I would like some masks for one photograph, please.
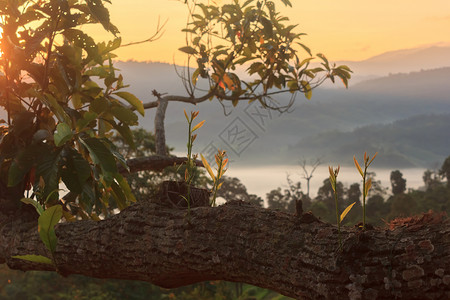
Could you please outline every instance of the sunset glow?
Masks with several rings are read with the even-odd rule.
[[[0,27],[0,40],[2,37],[3,29]],[[1,58],[3,53],[1,49],[0,50],[0,58]]]
[[[339,1],[331,0],[324,0],[319,2],[293,1],[293,8],[285,7],[279,1],[275,1],[277,8],[284,15],[288,16],[293,24],[299,24],[298,31],[308,33],[304,38],[304,43],[311,47],[314,53],[321,52],[327,55],[331,60],[362,60],[381,53],[388,51],[434,45],[450,45],[450,0],[433,0],[429,2],[414,0],[400,0],[394,1],[382,0],[375,2],[348,0]],[[124,43],[148,39],[154,32],[160,16],[162,21],[168,19],[163,37],[156,42],[120,49],[117,53],[120,60],[157,61],[182,63],[186,57],[176,49],[184,45],[184,35],[180,30],[185,26],[187,18],[187,9],[183,1],[171,0],[131,0],[127,1],[115,1],[109,6],[113,23],[119,28]],[[113,38],[99,28],[94,30],[98,40]],[[227,1],[222,0],[221,5]]]

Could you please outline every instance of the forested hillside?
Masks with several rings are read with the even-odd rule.
[[[365,130],[373,132],[383,142],[376,142],[372,139],[368,145],[376,146],[372,150],[386,154],[380,164],[396,167],[414,166],[429,167],[435,162],[443,159],[447,153],[443,153],[441,149],[447,147],[443,122],[430,122],[424,127],[415,121],[427,122],[427,114],[450,113],[450,85],[446,83],[450,77],[450,67],[438,69],[391,75],[361,82],[347,89],[318,89],[314,91],[312,99],[307,101],[303,96],[298,96],[294,105],[288,113],[265,112],[264,121],[254,116],[257,104],[239,103],[236,108],[225,101],[225,108],[215,101],[201,104],[202,114],[207,124],[199,136],[196,151],[200,152],[211,143],[219,147],[229,148],[220,136],[224,129],[232,124],[237,117],[251,130],[256,137],[248,147],[238,155],[229,150],[233,159],[241,164],[254,165],[263,160],[275,164],[286,164],[299,157],[321,154],[328,156],[340,163],[350,162],[348,154],[344,157],[345,150],[352,149],[352,153],[359,151],[366,146],[361,141],[359,127],[368,126]],[[155,88],[160,93],[180,94],[184,93],[181,83],[173,77],[176,68],[168,64],[155,63],[120,62],[117,65],[131,82],[130,88],[145,101],[153,101],[150,91]],[[184,131],[180,130],[184,125],[184,119],[180,113],[185,107],[188,111],[194,109],[194,105],[175,103],[169,105],[167,112],[166,127],[168,143],[174,146],[176,151],[182,152],[185,147]],[[153,119],[151,115],[141,122],[140,126],[149,129],[153,129]],[[419,137],[421,133],[439,138],[422,143],[424,137]],[[406,133],[410,139],[397,138]],[[386,125],[400,120],[406,120],[390,125]],[[342,139],[337,143],[333,143],[337,138]],[[354,137],[352,131],[357,130]],[[395,130],[390,130],[393,125]]]
[[[448,131],[450,127],[450,114],[430,115],[415,116],[388,124],[368,125],[351,131],[343,132],[335,130],[305,138],[288,150],[293,155],[300,152],[307,156],[312,155],[324,156],[324,160],[350,164],[352,163],[349,153],[361,153],[365,149],[373,153],[378,151],[380,155],[376,165],[383,167],[395,166],[400,168],[415,167],[429,167],[443,160],[448,154],[450,147],[450,136]]]

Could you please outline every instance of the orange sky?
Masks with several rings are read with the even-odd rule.
[[[294,8],[284,8],[280,0],[273,0],[284,15],[288,16],[293,24],[299,24],[299,30],[308,34],[304,39],[305,44],[311,47],[314,53],[323,52],[330,60],[361,60],[388,51],[428,45],[450,45],[450,0],[384,0],[372,1],[350,0],[331,0],[309,1],[291,0]],[[168,19],[165,32],[161,39],[153,43],[123,48],[115,52],[121,60],[135,60],[171,62],[183,63],[185,56],[176,49],[184,45],[184,34],[180,32],[186,23],[187,11],[183,1],[173,0],[113,0],[110,9],[113,23],[120,29],[124,43],[146,39],[154,33],[159,17],[163,21]],[[100,31],[95,31],[97,40],[108,38]],[[227,0],[221,0],[222,4]]]

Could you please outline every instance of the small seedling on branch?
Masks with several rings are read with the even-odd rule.
[[[363,229],[365,229],[365,215],[366,217],[365,208],[365,204],[368,193],[372,185],[372,180],[371,178],[367,179],[367,170],[377,155],[378,153],[377,151],[374,156],[370,159],[370,158],[365,151],[364,156],[364,172],[362,169],[357,160],[355,156],[353,157],[355,165],[359,172],[363,180]]]
[[[343,220],[348,213],[356,202],[355,202],[351,204],[339,215],[338,199],[337,184],[337,177],[339,173],[340,169],[340,165],[335,169],[334,169],[330,166],[329,165],[329,170],[330,176],[329,178],[331,186],[333,190],[335,201],[336,213],[336,217],[338,229],[339,241],[339,249],[343,248],[342,247],[341,232],[341,224]]]
[[[213,181],[213,185],[212,190],[213,195],[211,205],[215,207],[215,202],[217,194],[217,192],[221,187],[223,183],[221,179],[226,171],[227,171],[226,166],[228,162],[228,158],[226,158],[226,152],[227,151],[218,149],[218,153],[215,155],[215,159],[217,166],[216,170],[218,174],[214,175],[214,174],[211,167],[202,154],[201,157],[204,166],[208,172]]]
[[[185,116],[188,123],[188,137],[187,148],[188,152],[187,157],[185,175],[185,181],[187,185],[187,195],[186,200],[188,204],[188,209],[190,209],[190,186],[195,176],[196,167],[195,162],[198,156],[197,154],[192,154],[193,143],[197,136],[197,134],[193,134],[196,130],[202,127],[205,121],[204,120],[197,124],[198,125],[193,126],[193,122],[197,117],[199,113],[198,111],[190,113],[190,118],[184,109]]]

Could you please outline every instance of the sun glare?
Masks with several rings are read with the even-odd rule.
[[[0,27],[0,40],[2,37],[3,29]],[[0,58],[1,58],[3,53],[1,49],[0,50]]]

